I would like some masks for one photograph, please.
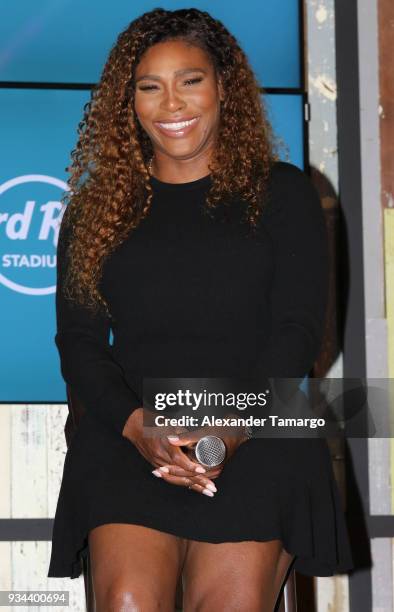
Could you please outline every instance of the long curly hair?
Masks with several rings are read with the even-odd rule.
[[[149,212],[152,194],[148,164],[153,154],[152,142],[140,125],[134,109],[135,75],[136,68],[144,52],[154,44],[168,40],[180,39],[199,47],[207,53],[223,86],[224,99],[221,103],[217,143],[209,165],[212,183],[206,199],[207,211],[236,196],[245,202],[247,222],[255,228],[261,214],[268,176],[273,161],[277,159],[276,141],[267,117],[260,87],[245,55],[234,37],[219,20],[212,18],[208,13],[195,9],[169,11],[158,8],[139,16],[120,34],[108,57],[99,82],[93,88],[90,100],[84,107],[84,116],[78,127],[78,141],[71,153],[72,164],[67,168],[71,176],[68,181],[69,191],[62,196],[64,204],[62,226],[68,227],[70,237],[68,248],[69,261],[64,289],[67,297],[94,310],[101,306],[109,314],[108,306],[99,288],[104,260],[128,235]]]

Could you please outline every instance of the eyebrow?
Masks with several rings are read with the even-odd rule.
[[[177,76],[181,76],[188,73],[196,72],[200,72],[204,74],[208,74],[207,73],[204,69],[200,68],[186,68],[175,71],[174,75]],[[157,80],[157,81],[161,80],[161,77],[156,75],[150,74],[145,74],[137,78],[135,82],[137,82],[141,80]]]

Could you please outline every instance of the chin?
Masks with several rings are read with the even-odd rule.
[[[164,151],[169,157],[181,159],[186,159],[192,157],[200,150],[200,146],[196,146],[190,147],[183,147],[185,148],[180,147],[176,148],[175,147],[170,149],[166,148],[163,149]]]

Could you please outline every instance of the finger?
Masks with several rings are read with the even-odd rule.
[[[154,465],[164,466],[167,468],[176,468],[173,473],[176,475],[185,476],[191,476],[197,473],[202,474],[208,478],[217,478],[223,470],[225,463],[222,463],[215,467],[204,466],[199,463],[194,461],[190,461],[190,459],[181,449],[173,449],[174,452],[171,455],[171,449],[169,449],[170,459],[167,461],[162,461],[159,463],[155,463]]]
[[[197,493],[203,494],[207,496],[212,497],[215,495],[215,491],[212,490],[204,487],[196,483],[194,483],[188,487],[189,490],[199,492]]]
[[[191,478],[192,483],[191,488],[193,488],[195,484],[198,488],[193,490],[199,490],[198,487],[200,487],[203,489],[207,489],[215,493],[217,492],[217,488],[215,484],[209,479],[208,479],[203,476],[193,476],[195,477]]]
[[[153,457],[149,457],[150,463],[155,467],[161,468],[164,472],[169,473],[171,467],[175,471],[171,472],[175,475],[192,477],[197,474],[202,474],[209,479],[217,478],[223,470],[225,463],[222,463],[217,466],[211,467],[207,466],[203,466],[199,463],[190,459],[190,458],[182,449],[168,448],[168,452],[164,445],[166,440],[163,440],[163,447]]]
[[[191,477],[193,478],[185,477],[173,476],[169,474],[163,472],[159,475],[160,470],[158,469],[151,472],[156,476],[160,477],[168,483],[189,488],[208,496],[213,497],[216,491],[213,490],[214,485],[210,483],[210,487],[207,487],[196,480],[196,479],[200,477]]]
[[[223,466],[222,464],[219,466],[214,468],[208,469],[207,470],[203,476],[211,480],[217,478],[221,473],[223,470]]]
[[[181,448],[175,448],[171,446],[166,437],[157,440],[156,444],[151,449],[151,453],[149,456],[150,462],[153,466],[176,465],[191,475],[197,473],[205,473],[206,469],[197,462],[192,460]]]
[[[155,426],[148,428],[147,426],[145,435],[148,436],[150,433],[150,437],[168,437],[168,436],[177,438],[181,434],[188,435],[189,431],[185,428],[180,426],[169,426],[160,426],[159,428]]]
[[[194,471],[185,470],[179,466],[173,463],[160,461],[152,464],[159,469],[164,473],[170,474],[178,476],[183,476],[191,478],[196,478],[197,476],[196,472]],[[209,480],[215,479],[220,475],[223,470],[224,464],[222,464],[214,468],[206,469],[205,474],[204,472],[203,477]]]
[[[166,435],[163,437],[158,437],[152,440],[149,447],[151,463],[155,466],[161,466],[174,463],[175,454],[179,456],[178,463],[180,463],[185,469],[194,473],[197,464],[192,462],[183,451],[182,449],[173,447],[169,442]]]
[[[168,441],[174,446],[182,446],[195,444],[199,439],[201,435],[194,434],[190,434],[190,432],[186,433],[177,435],[173,434],[167,436]]]
[[[187,478],[192,481],[201,485],[206,488],[210,488],[212,491],[216,492],[216,485],[208,478],[202,475],[196,475],[190,472],[186,472],[177,466],[169,465],[158,467],[161,472],[167,475]]]
[[[185,434],[189,435],[189,431],[186,427],[180,426],[177,425],[174,429],[173,434],[169,434],[179,438],[179,434]]]
[[[175,448],[167,441],[166,449],[170,458],[170,460],[166,463],[176,465],[186,471],[194,473],[206,473],[206,468],[197,462],[192,460],[190,456],[180,448]]]

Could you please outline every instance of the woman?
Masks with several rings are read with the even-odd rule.
[[[176,581],[182,571],[185,610],[239,610],[271,612],[289,566],[307,575],[329,575],[353,567],[348,540],[327,446],[322,440],[250,439],[242,429],[223,436],[228,451],[224,463],[207,470],[183,450],[198,438],[196,432],[170,436],[145,436],[143,429],[142,382],[147,377],[178,378],[260,376],[305,377],[318,354],[324,321],[327,289],[327,243],[320,201],[307,176],[292,164],[278,161],[256,81],[244,53],[222,23],[195,9],[169,11],[156,9],[133,21],[117,40],[88,106],[73,157],[68,208],[62,222],[58,245],[57,340],[63,377],[85,403],[86,411],[68,449],[55,519],[49,576],[79,576],[81,555],[90,553],[97,610],[173,610]]]

